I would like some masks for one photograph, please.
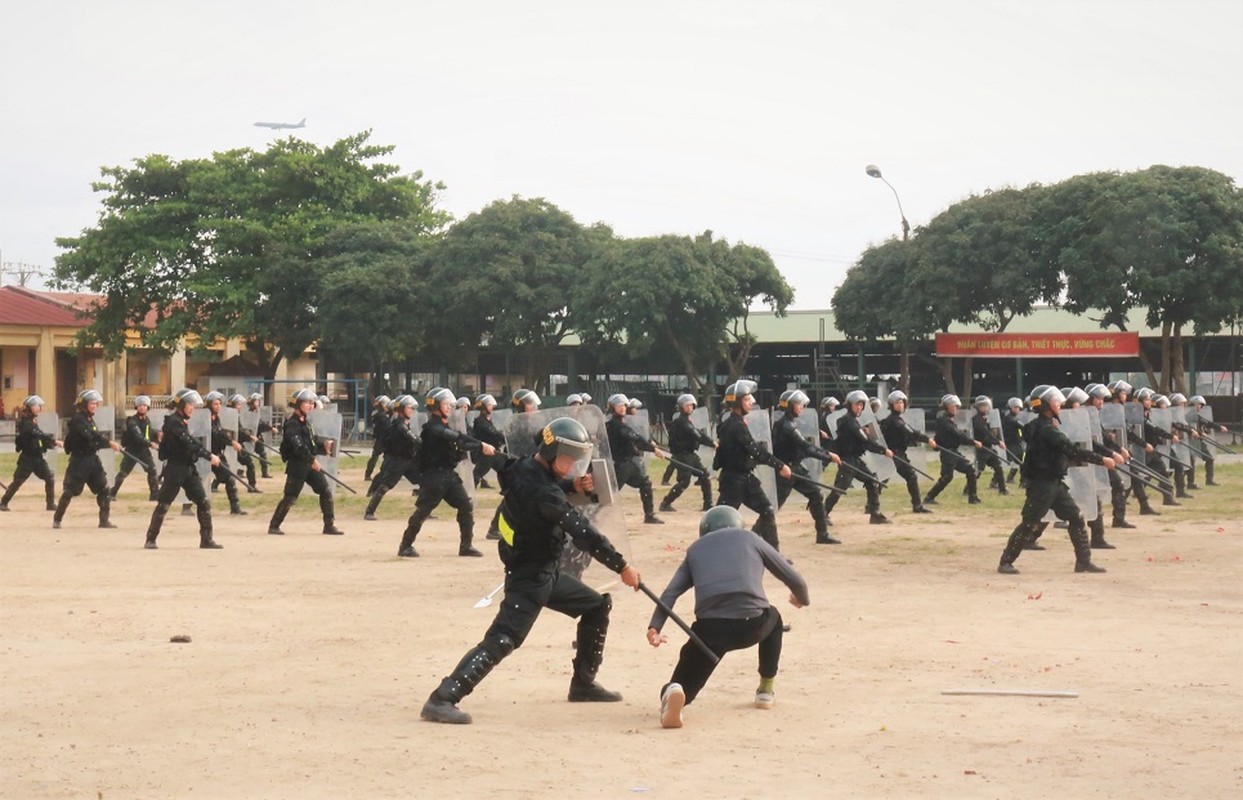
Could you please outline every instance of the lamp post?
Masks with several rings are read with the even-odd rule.
[[[900,199],[896,190],[884,177],[879,167],[874,164],[868,164],[865,169],[867,175],[881,180],[890,188],[893,193],[899,209],[902,227],[903,241],[909,241],[909,235],[910,227],[903,210]],[[899,386],[905,393],[910,394],[910,347],[904,343],[899,349],[900,367]]]
[[[904,241],[909,240],[909,235],[910,227],[903,210],[900,199],[896,190],[883,176],[880,169],[877,165],[871,164],[866,166],[866,173],[871,177],[879,179],[889,187],[893,193],[899,209],[901,219],[903,236]]]

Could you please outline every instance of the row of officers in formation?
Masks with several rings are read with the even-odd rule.
[[[805,498],[818,544],[839,544],[829,514],[857,481],[866,491],[865,511],[872,525],[891,522],[881,510],[881,493],[895,477],[905,485],[914,513],[927,513],[958,472],[965,476],[967,503],[979,504],[978,477],[991,472],[990,488],[1005,496],[1017,478],[1028,494],[1020,522],[1001,557],[1000,571],[1009,572],[1022,549],[1045,549],[1036,541],[1054,516],[1068,527],[1079,571],[1097,571],[1089,550],[1111,548],[1104,535],[1104,505],[1110,504],[1113,528],[1135,527],[1126,518],[1128,499],[1135,498],[1141,515],[1154,515],[1149,490],[1173,506],[1195,488],[1195,461],[1204,461],[1205,485],[1213,486],[1215,453],[1227,449],[1212,436],[1227,429],[1214,423],[1203,396],[1164,395],[1120,381],[1077,388],[1036,387],[1025,400],[1010,397],[1004,414],[985,396],[976,397],[969,413],[955,394],[944,395],[930,430],[920,409],[907,409],[907,395],[895,390],[882,402],[859,391],[821,401],[819,414],[807,413],[810,400],[802,390],[784,391],[772,413],[756,410],[756,383],[740,379],[726,388],[723,411],[716,426],[690,393],[677,397],[677,412],[667,426],[668,452],[654,441],[641,402],[618,393],[608,397],[600,431],[579,410],[599,411],[588,394],[569,395],[564,413],[581,419],[610,461],[612,485],[638,489],[646,524],[655,524],[695,482],[705,511],[715,505],[750,508],[758,516],[751,530],[778,549],[776,513],[795,491]],[[97,497],[100,527],[111,527],[110,503],[135,467],[145,471],[153,510],[144,546],[154,549],[167,513],[180,497],[184,512],[198,515],[201,548],[216,549],[210,503],[198,463],[209,464],[213,486],[224,486],[232,514],[241,515],[239,485],[258,493],[256,461],[268,479],[272,451],[263,438],[274,431],[259,413],[263,398],[182,389],[173,396],[159,431],[150,417],[150,398],[138,396],[119,442],[94,422],[103,397],[94,389],[80,393],[63,442],[39,428],[43,399],[27,397],[17,427],[18,467],[0,502],[1,512],[31,474],[42,479],[54,528],[60,528],[71,500],[87,488]],[[486,476],[529,448],[512,446],[512,420],[540,409],[537,393],[519,388],[504,411],[489,393],[470,401],[438,386],[424,397],[425,422],[415,424],[420,402],[410,394],[376,397],[371,421],[376,441],[365,471],[369,501],[363,519],[374,520],[382,499],[405,478],[418,496],[398,547],[399,557],[418,557],[414,544],[426,520],[443,501],[456,510],[460,556],[482,555],[473,545],[473,488],[489,488]],[[320,459],[335,461],[338,430],[318,436],[309,417],[327,401],[307,388],[292,393],[277,452],[285,465],[285,486],[267,530],[275,536],[305,485],[318,496],[325,535],[338,535],[331,481],[345,486]],[[643,453],[669,460],[664,483],[674,482],[658,507]],[[920,487],[920,458],[912,457],[924,446],[939,453],[940,475],[925,494]],[[59,500],[45,453],[59,446],[70,456]],[[204,405],[211,420],[209,436],[192,435],[190,419]],[[112,449],[123,457],[111,486],[99,453]],[[1090,488],[1083,487],[1083,463],[1107,469]],[[227,427],[221,419],[224,407],[250,414]],[[831,485],[818,479],[830,463],[838,469]],[[719,497],[713,503],[711,478],[715,472]],[[1086,409],[1083,415],[1068,417],[1066,410]],[[499,538],[494,521],[487,536]]]

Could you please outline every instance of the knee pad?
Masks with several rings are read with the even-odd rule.
[[[610,593],[603,593],[601,596],[601,602],[595,607],[584,613],[580,619],[580,623],[588,626],[597,627],[607,624],[612,606],[612,601]]]
[[[486,639],[480,645],[492,655],[494,659],[498,661],[506,657],[516,649],[517,645],[516,641],[507,634],[502,633],[492,638]]]

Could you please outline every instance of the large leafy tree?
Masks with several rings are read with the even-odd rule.
[[[750,307],[758,302],[783,315],[794,295],[765,250],[744,244],[731,245],[708,231],[694,238],[670,235],[617,241],[599,250],[575,296],[577,329],[585,344],[640,359],[672,353],[696,392],[704,394],[707,376],[721,360],[728,360],[731,379],[741,374],[755,341],[746,324]]]
[[[553,357],[572,327],[570,298],[575,285],[585,279],[583,269],[597,246],[613,235],[606,227],[584,228],[572,216],[546,200],[515,197],[495,202],[452,226],[432,253],[428,287],[432,311],[438,322],[428,330],[428,343],[448,367],[470,365],[482,342],[524,359],[526,385],[544,393]]]
[[[104,194],[99,223],[78,236],[57,240],[65,252],[57,259],[55,279],[58,286],[88,289],[103,295],[80,339],[84,343],[99,343],[111,357],[123,350],[126,330],[139,331],[144,345],[167,353],[189,336],[192,345],[230,337],[243,337],[271,378],[283,358],[297,355],[320,335],[319,311],[331,298],[323,272],[331,263],[320,250],[331,233],[342,226],[382,221],[399,223],[415,234],[430,234],[446,224],[449,216],[435,209],[436,192],[442,187],[422,179],[422,174],[400,175],[397,167],[381,161],[393,148],[369,144],[366,131],[324,148],[293,138],[277,141],[265,152],[243,149],[214,154],[211,158],[179,161],[159,154],[138,159],[132,167],[106,167],[94,188]],[[154,314],[155,325],[143,325],[149,314]]]

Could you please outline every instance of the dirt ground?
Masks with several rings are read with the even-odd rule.
[[[199,551],[193,518],[170,516],[156,552],[141,549],[150,507],[136,475],[127,483],[110,531],[96,529],[93,499],[77,498],[62,530],[53,531],[38,488],[28,484],[0,523],[0,797],[37,798],[738,797],[1052,798],[1243,797],[1243,463],[1219,461],[1219,486],[1157,517],[1130,516],[1139,529],[1107,532],[1119,549],[1097,553],[1105,575],[1076,574],[1065,531],[1046,532],[1047,551],[1024,553],[1016,577],[994,572],[1004,539],[1017,521],[1022,496],[987,496],[984,506],[967,507],[955,481],[932,515],[915,517],[895,489],[883,496],[894,525],[868,526],[858,489],[832,515],[842,546],[815,546],[806,512],[792,501],[779,515],[783,549],[810,583],[813,604],[796,611],[779,583],[769,580],[769,593],[789,623],[774,710],[754,709],[756,651],[728,655],[677,731],[660,729],[658,693],[685,637],[670,623],[670,645],[652,650],[643,638],[652,604],[620,587],[600,681],[626,695],[622,704],[567,704],[573,622],[548,611],[527,641],[462,703],[476,723],[458,728],[418,720],[425,697],[489,625],[493,611],[472,606],[501,580],[501,568],[489,542],[484,559],[458,559],[453,514],[442,508],[421,535],[417,561],[394,557],[411,498],[404,490],[389,494],[377,522],[362,522],[360,501],[341,502],[344,537],[322,537],[315,501],[303,497],[277,538],[264,532],[281,483],[263,480],[264,494],[243,496],[251,516],[229,517],[222,493],[214,496],[219,551]],[[689,493],[663,527],[641,525],[636,493],[625,491],[632,561],[659,593],[695,535],[698,513]],[[1077,698],[945,695],[951,689],[1076,692]],[[485,490],[480,498],[479,537],[497,499]],[[362,487],[357,468],[343,477]],[[688,595],[677,609],[691,617]]]

